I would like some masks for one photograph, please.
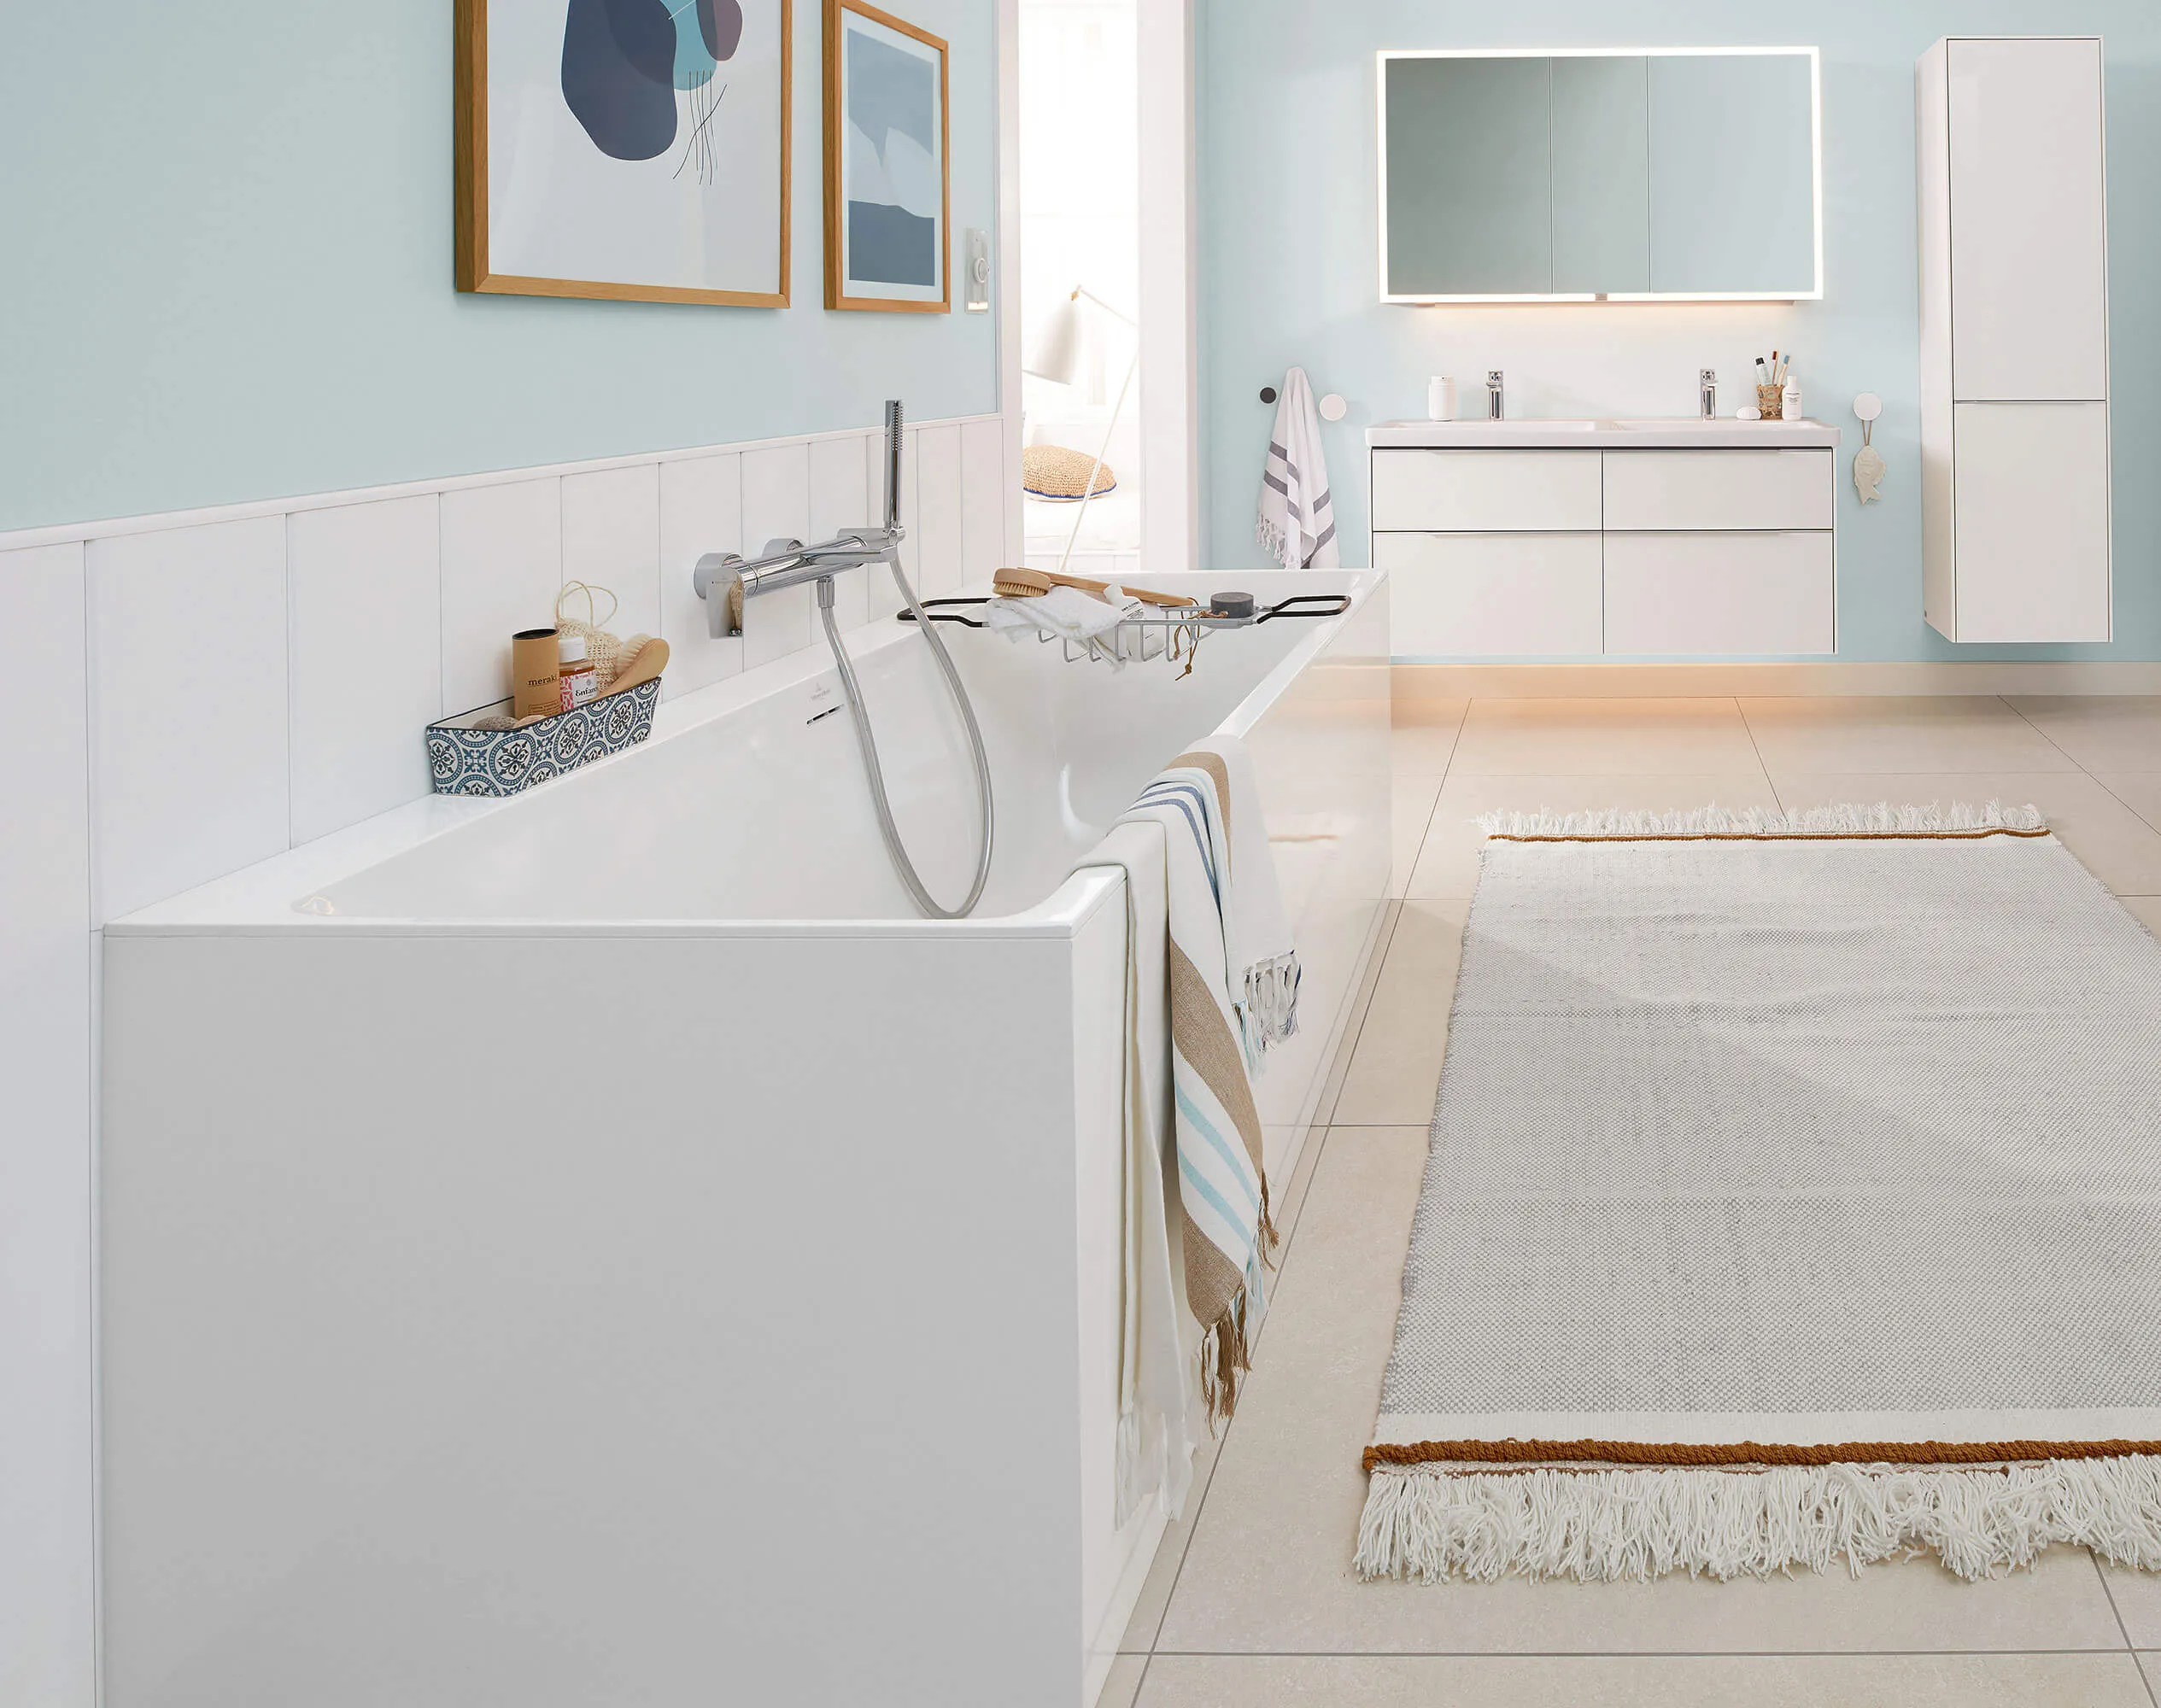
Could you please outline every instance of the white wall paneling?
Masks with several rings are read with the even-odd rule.
[[[923,427],[917,435],[918,515],[916,583],[919,598],[951,595],[962,584],[963,509],[961,430],[955,425]]]
[[[962,580],[971,582],[989,577],[1006,559],[1008,494],[1001,422],[992,418],[969,422],[960,427],[961,499],[959,559]]]
[[[291,842],[284,522],[268,518],[97,541],[88,548],[96,914],[100,921],[125,913],[281,851]]]
[[[428,495],[299,513],[288,518],[286,539],[291,682],[291,839],[307,841],[426,793],[430,785],[421,728],[442,715],[439,499]]]
[[[19,712],[9,740],[0,744],[0,1082],[7,1086],[8,1117],[0,1122],[0,1702],[87,1705],[92,1692],[91,1202],[90,851],[84,547],[67,543],[0,554],[0,601],[22,640],[11,663],[10,695]]]
[[[930,597],[919,576],[920,543],[916,535],[919,512],[917,462],[920,430],[910,426],[904,430],[899,498],[899,519],[904,533],[900,553],[902,566],[920,599]],[[881,565],[867,571],[864,584],[865,618],[870,621],[890,620],[904,605],[888,570]],[[868,488],[881,521],[883,517],[885,471],[882,436],[873,436],[867,443]]]
[[[1917,64],[1924,598],[1926,621],[1954,642],[2107,641],[2112,634],[2108,407],[2109,388],[2102,43],[2093,37],[2001,39],[1947,38],[1934,44]]]
[[[441,623],[444,711],[453,716],[501,700],[511,694],[511,636],[518,630],[552,624],[556,595],[563,581],[560,478],[551,477],[447,492],[441,500],[442,606]]]
[[[811,450],[807,443],[747,451],[742,457],[742,506],[746,556],[758,556],[775,540],[811,541]],[[806,583],[747,600],[743,620],[746,669],[782,657],[811,643],[814,632],[812,588]]]
[[[710,552],[742,552],[741,455],[721,453],[661,464],[659,471],[661,635],[671,648],[661,694],[668,699],[738,673],[743,667],[743,637],[712,637],[707,603],[697,596],[691,580],[698,558]]]
[[[594,605],[601,627],[619,637],[658,635],[661,627],[659,577],[659,467],[647,464],[566,476],[560,482],[563,581],[577,580],[612,592],[618,604],[611,617],[604,600]],[[576,597],[562,611],[565,617],[583,617],[586,601]]]
[[[870,478],[869,446],[882,443],[882,433],[814,441],[810,447],[810,540],[823,539],[875,525],[882,521],[881,494],[874,497]],[[835,577],[835,620],[843,631],[862,625],[868,617],[868,584],[872,576],[883,571],[867,568]]]

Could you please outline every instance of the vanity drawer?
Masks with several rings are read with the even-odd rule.
[[[1467,532],[1596,530],[1601,526],[1601,452],[1594,450],[1411,449],[1377,449],[1371,453],[1372,528],[1376,531],[1409,529]]]
[[[1603,526],[1608,529],[1828,529],[1835,525],[1832,454],[1830,449],[1704,449],[1608,451],[1603,460]]]
[[[1694,531],[1608,534],[1603,542],[1604,651],[1617,654],[1760,653],[1827,653],[1835,650],[1836,584],[1834,535],[1830,532],[1733,533]]]
[[[1397,657],[1461,657],[1471,655],[1591,655],[1601,651],[1601,537],[1592,533],[1380,533],[1375,535],[1374,564],[1391,571],[1391,652]]]

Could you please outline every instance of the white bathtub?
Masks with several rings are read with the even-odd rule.
[[[667,704],[647,746],[508,802],[420,801],[107,928],[102,1205],[103,1697],[111,1708],[173,1704],[1071,1704],[1093,1700],[1152,1551],[1161,1519],[1111,1525],[1123,913],[1114,874],[1066,875],[1151,774],[1194,736],[1221,728],[1249,740],[1304,966],[1301,1030],[1257,1084],[1273,1174],[1287,1179],[1378,919],[1389,875],[1386,585],[1378,574],[1235,576],[1265,601],[1297,589],[1351,592],[1348,615],[1212,635],[1189,679],[1157,664],[1113,673],[974,631],[946,630],[975,699],[995,770],[999,857],[974,918],[918,920],[887,863],[831,669],[782,663]],[[934,892],[958,896],[974,851],[966,755],[919,639],[896,625],[852,637],[901,826]],[[1203,593],[1227,578],[1153,576]]]

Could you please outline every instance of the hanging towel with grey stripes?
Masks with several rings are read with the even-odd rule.
[[[1285,374],[1263,471],[1256,539],[1285,568],[1336,567],[1341,564],[1314,394],[1303,369],[1292,366]]]

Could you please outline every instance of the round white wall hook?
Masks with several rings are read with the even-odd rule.
[[[1857,395],[1853,404],[1853,412],[1857,418],[1865,422],[1871,422],[1881,416],[1883,407],[1881,397],[1871,391]]]
[[[1322,396],[1318,402],[1318,412],[1324,419],[1332,422],[1341,420],[1346,415],[1348,406],[1346,401],[1340,395],[1331,393]]]

